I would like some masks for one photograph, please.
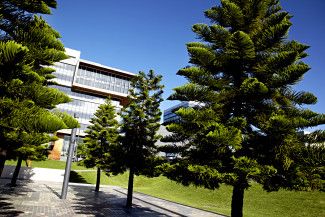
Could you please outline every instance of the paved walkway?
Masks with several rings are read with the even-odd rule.
[[[21,167],[18,178],[21,179],[27,180],[36,181],[36,182],[41,181],[45,182],[50,180],[52,182],[60,182],[62,183],[63,181],[65,170],[59,169],[38,168],[25,167]],[[15,166],[10,166],[6,165],[3,172],[1,176],[3,178],[11,178],[15,168]]]
[[[138,193],[134,193],[133,202],[133,207],[131,211],[125,209],[124,207],[126,200],[126,190],[115,186],[107,186],[101,187],[101,191],[97,193],[93,191],[94,186],[90,185],[70,183],[66,201],[59,198],[61,193],[62,183],[55,182],[29,181],[18,181],[18,186],[14,188],[8,187],[9,179],[0,179],[0,216],[30,216],[34,217],[41,216],[99,216],[131,216],[146,217],[150,216],[154,217],[159,216],[169,216],[218,217],[222,217],[222,215],[218,215],[214,213],[208,212],[167,201]]]

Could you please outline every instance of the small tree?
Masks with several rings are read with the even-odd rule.
[[[289,12],[283,12],[278,0],[221,0],[221,5],[213,7],[205,12],[206,17],[212,21],[213,25],[197,24],[193,26],[193,30],[205,43],[195,42],[187,44],[191,66],[179,70],[178,74],[187,78],[189,83],[175,89],[169,100],[197,101],[195,108],[181,108],[175,112],[182,120],[171,124],[166,128],[174,134],[168,137],[164,141],[184,141],[184,146],[174,148],[174,152],[179,152],[182,157],[162,167],[166,176],[185,185],[193,184],[211,189],[218,188],[221,182],[233,186],[231,217],[239,217],[243,216],[243,202],[245,190],[249,188],[251,180],[262,184],[265,190],[274,191],[281,188],[301,190],[308,188],[321,188],[325,178],[323,168],[325,158],[315,156],[316,152],[310,151],[317,147],[324,150],[324,146],[309,145],[311,141],[316,142],[324,141],[324,131],[313,132],[309,137],[299,133],[304,129],[325,123],[325,116],[301,107],[305,104],[315,104],[318,100],[312,93],[294,91],[292,86],[302,79],[303,75],[310,69],[302,60],[306,55],[305,50],[309,47],[296,41],[287,40],[287,34],[291,25]],[[305,156],[315,161],[308,163],[304,160]]]
[[[118,122],[116,119],[116,115],[115,108],[112,104],[111,100],[107,99],[104,104],[100,105],[94,116],[91,120],[91,124],[85,132],[88,133],[84,139],[83,150],[84,150],[82,154],[84,158],[82,162],[87,168],[97,167],[97,178],[95,191],[99,191],[101,169],[106,171],[109,170],[110,166],[112,160],[110,156],[110,147],[116,144],[118,136]]]
[[[159,123],[161,114],[159,107],[162,100],[163,87],[160,83],[162,76],[156,75],[151,69],[148,74],[141,72],[134,79],[131,84],[130,94],[128,98],[129,102],[128,106],[123,109],[121,113],[122,123],[121,129],[122,135],[120,141],[121,141],[112,151],[115,164],[112,168],[113,173],[123,172],[127,169],[129,169],[129,176],[127,200],[126,207],[131,209],[132,203],[133,185],[134,175],[142,174],[147,176],[151,176],[155,175],[153,169],[157,161],[156,160],[157,148],[155,144],[159,137],[158,137],[156,133],[160,125]]]

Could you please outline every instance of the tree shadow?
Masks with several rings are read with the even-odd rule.
[[[18,216],[24,213],[24,212],[18,210],[14,207],[13,203],[10,202],[10,198],[4,197],[2,196],[4,195],[0,195],[0,216]]]
[[[109,189],[112,193],[107,192],[107,188],[105,189],[106,191],[94,192],[92,186],[73,186],[69,186],[74,192],[75,198],[72,199],[71,204],[76,214],[100,216],[146,216],[156,217],[161,216],[169,216],[167,214],[153,210],[152,209],[135,205],[130,210],[125,208],[126,198],[122,195],[118,195],[114,193],[110,187]]]
[[[36,174],[32,171],[34,170],[30,167],[26,167],[22,166],[19,172],[18,179],[21,180],[29,180]],[[17,166],[5,165],[4,169],[1,175],[2,180],[4,178],[6,178],[11,179],[13,175],[14,171],[16,167]]]
[[[36,192],[27,186],[29,182],[28,180],[24,180],[24,182],[18,182],[16,186],[12,187],[10,184],[10,179],[0,179],[0,216],[18,216],[24,213],[24,212],[20,210],[18,205],[13,202],[14,201],[18,201],[18,203],[26,198],[26,195],[31,192]]]
[[[133,199],[135,199],[142,202],[150,205],[160,209],[176,215],[181,217],[185,217],[187,216],[182,214],[169,209],[167,209],[163,207],[156,204],[149,202],[151,201],[146,201],[137,197],[133,196]],[[121,194],[125,194],[123,195],[127,196],[127,194],[121,191],[115,189],[113,189],[117,192]]]

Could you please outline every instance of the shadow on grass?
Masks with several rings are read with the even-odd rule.
[[[82,176],[78,174],[78,172],[72,170],[70,173],[70,175],[69,182],[78,183],[91,184],[85,180]]]

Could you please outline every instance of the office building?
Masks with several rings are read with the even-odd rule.
[[[199,103],[192,101],[185,101],[180,103],[165,110],[164,109],[163,116],[163,123],[165,124],[178,121],[180,120],[180,117],[175,114],[174,112],[178,110],[177,109],[181,108],[194,107],[198,105],[200,105],[203,103]]]
[[[191,101],[185,101],[180,103],[165,110],[164,109],[163,116],[163,123],[164,125],[161,125],[157,133],[163,137],[169,136],[173,134],[167,130],[165,125],[174,122],[177,122],[181,120],[179,116],[174,113],[176,111],[180,108],[194,107],[199,105],[203,105],[203,103],[199,103]],[[180,146],[184,144],[181,142],[161,142],[160,140],[155,144],[158,146],[163,146],[167,145],[174,146]],[[165,156],[167,160],[171,160],[179,156],[173,153],[160,152],[159,155],[161,156]]]
[[[110,67],[86,60],[80,58],[80,51],[70,49],[66,48],[66,53],[69,57],[68,59],[60,61],[53,66],[56,70],[53,74],[57,77],[53,80],[58,84],[53,86],[67,94],[72,100],[72,102],[61,104],[57,106],[58,109],[72,115],[76,114],[76,115],[81,127],[77,130],[77,138],[81,138],[85,135],[84,131],[90,123],[90,120],[100,104],[104,103],[105,99],[110,96],[113,104],[118,112],[127,102],[127,96],[130,85],[130,81],[134,75],[133,73]],[[64,160],[66,157],[71,133],[71,129],[65,129],[57,132],[59,140],[52,144],[53,148],[49,157],[50,159]]]

